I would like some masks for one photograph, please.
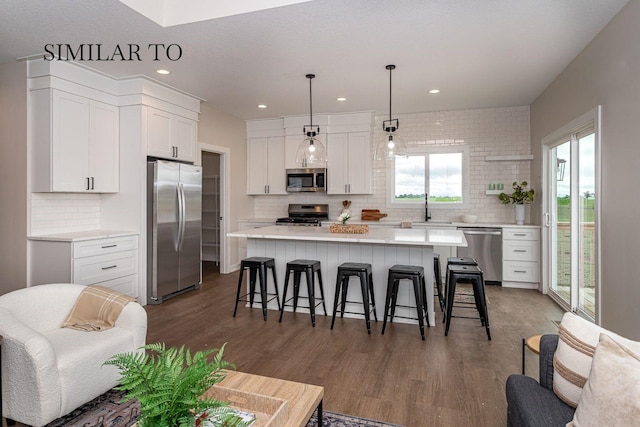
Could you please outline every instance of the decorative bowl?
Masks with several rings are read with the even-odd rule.
[[[478,220],[478,216],[477,215],[469,214],[464,214],[466,215],[462,215],[461,218],[462,222],[467,223],[474,223]]]

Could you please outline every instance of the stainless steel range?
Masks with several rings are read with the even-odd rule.
[[[328,220],[328,204],[289,204],[288,211],[289,217],[280,218],[276,220],[276,225],[310,226],[321,226],[321,221]]]

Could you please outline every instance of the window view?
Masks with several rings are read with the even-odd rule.
[[[412,155],[406,158],[396,157],[395,162],[394,202],[403,203],[424,203],[425,193],[429,195],[429,204],[463,204],[463,152],[453,153],[435,153]]]

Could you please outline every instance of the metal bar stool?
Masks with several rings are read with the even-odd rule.
[[[364,313],[347,312],[353,314],[364,314],[367,328],[369,334],[371,333],[370,322],[370,311],[372,310],[376,323],[378,319],[375,308],[375,301],[372,276],[372,268],[371,264],[365,263],[355,263],[347,262],[338,266],[337,273],[336,287],[331,327],[333,330],[339,301],[341,304],[341,318],[344,317],[346,303],[354,303],[363,304],[364,308]],[[362,302],[356,301],[347,301],[347,294],[350,277],[357,276],[360,280],[362,296]]]
[[[310,311],[312,326],[315,327],[315,309],[318,305],[322,304],[325,316],[327,315],[325,304],[325,299],[321,272],[320,268],[321,266],[320,261],[311,260],[298,259],[287,263],[287,269],[285,279],[283,294],[283,302],[280,314],[279,322],[282,321],[285,306],[293,306],[293,311],[297,312],[301,275],[305,273],[307,288],[308,292],[307,296],[309,303],[308,307],[300,306],[303,308],[308,308]],[[289,283],[290,272],[294,272],[294,296],[287,300],[285,300]],[[317,274],[321,297],[320,302],[316,303],[315,294],[315,287],[314,272]],[[293,300],[293,304],[286,303]]]
[[[420,266],[402,265],[395,265],[389,268],[387,288],[382,335],[385,331],[388,317],[390,317],[390,322],[393,322],[396,307],[415,308],[411,306],[397,305],[397,299],[400,280],[410,280],[413,284],[416,306],[417,318],[398,316],[399,317],[418,320],[422,340],[425,340],[424,329],[424,319],[426,316],[427,322],[427,326],[430,326],[427,312],[426,301],[426,285],[424,275],[424,268]]]
[[[233,317],[237,314],[238,302],[249,302],[251,308],[254,302],[254,297],[256,285],[256,275],[259,279],[259,283],[263,316],[264,320],[267,321],[267,303],[275,298],[278,305],[278,310],[281,310],[275,267],[275,262],[273,258],[259,257],[251,257],[241,261],[241,265],[238,283],[236,300]],[[248,293],[240,296],[244,272],[245,269],[249,269]],[[275,291],[274,293],[267,293],[267,269],[271,269],[272,273]],[[249,296],[249,300],[243,299]]]
[[[434,271],[434,276],[437,294],[433,296],[437,296],[440,308],[444,312],[445,305],[444,298],[441,271],[440,255],[438,253],[434,253],[434,263],[433,267]]]
[[[445,284],[445,288],[443,296],[443,305],[446,310],[446,304],[447,288],[449,272],[449,265],[467,265],[476,266],[478,265],[476,259],[472,257],[447,257],[447,266]],[[458,301],[457,304],[463,306],[469,305],[472,303]],[[474,305],[478,308],[478,303],[474,296]],[[447,320],[445,315],[443,318],[443,324]],[[465,282],[464,279],[460,281]],[[471,283],[468,280],[467,283]],[[454,302],[455,305],[455,299]]]
[[[467,281],[471,282],[473,286],[474,296],[480,316],[481,323],[485,327],[488,339],[491,340],[489,324],[488,312],[484,287],[483,273],[481,269],[476,266],[468,265],[457,265],[453,264],[448,266],[447,293],[447,306],[445,314],[446,319],[445,336],[447,336],[452,317],[459,317],[470,318],[463,316],[453,316],[454,297],[456,285],[458,281]]]

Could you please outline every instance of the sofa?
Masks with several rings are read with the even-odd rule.
[[[563,315],[557,335],[543,335],[540,342],[539,381],[523,375],[510,375],[506,383],[506,396],[508,407],[508,426],[515,427],[532,426],[541,427],[550,426],[587,427],[639,425],[640,415],[640,342],[630,340],[570,312]]]
[[[553,379],[554,375],[553,360],[559,340],[559,336],[550,334],[541,336],[539,363],[539,382],[528,376],[515,374],[508,377],[506,384],[506,395],[508,407],[507,421],[509,427],[529,427],[564,426],[573,419],[575,409],[564,403],[553,391]]]
[[[3,337],[1,360],[2,398],[2,415],[8,419],[32,426],[41,426],[68,413],[112,388],[118,384],[120,377],[118,369],[114,366],[103,366],[104,362],[115,354],[135,351],[145,344],[147,325],[146,311],[135,301],[125,305],[111,330],[88,332],[61,327],[85,286],[76,284],[47,284],[22,289],[0,296],[0,333]]]

